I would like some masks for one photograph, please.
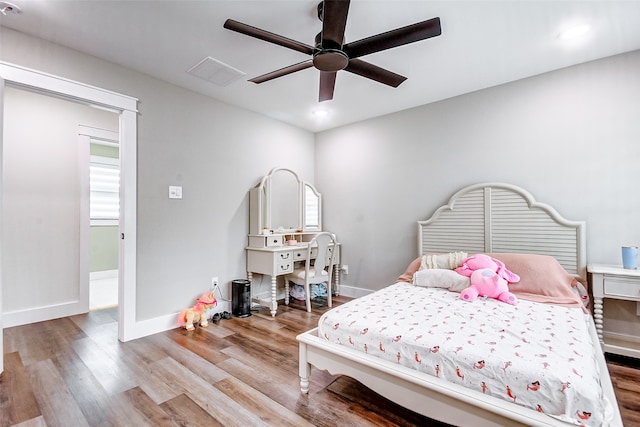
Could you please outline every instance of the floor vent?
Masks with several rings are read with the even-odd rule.
[[[221,86],[226,86],[245,75],[245,73],[234,68],[211,57],[206,57],[194,66],[190,68],[187,72],[188,73],[212,83]]]

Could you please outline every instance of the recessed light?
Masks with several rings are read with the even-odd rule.
[[[329,111],[325,109],[319,109],[313,111],[313,115],[316,117],[326,117],[329,113]]]
[[[558,38],[565,40],[574,38],[579,37],[587,33],[590,29],[589,25],[584,24],[582,25],[575,26],[563,31],[559,34]]]

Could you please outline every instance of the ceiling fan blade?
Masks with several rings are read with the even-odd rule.
[[[323,24],[322,33],[322,46],[325,50],[330,48],[339,49],[343,46],[344,36],[350,0],[324,0],[322,4],[322,15],[321,19]]]
[[[307,54],[312,55],[314,51],[313,47],[295,40],[291,39],[245,24],[239,22],[231,19],[227,19],[224,24],[224,28],[262,40],[281,46]]]
[[[344,45],[344,52],[351,58],[355,58],[388,49],[408,44],[441,35],[440,17],[436,17],[428,20],[407,26],[369,37]]]
[[[261,83],[299,71],[313,66],[312,60],[310,59],[300,63],[285,67],[281,69],[267,73],[257,77],[247,80],[257,84]]]
[[[408,78],[359,59],[351,59],[348,65],[344,70],[373,80],[393,87],[397,87]]]
[[[337,72],[329,72],[321,71],[320,74],[319,103],[328,100],[332,100],[334,91]]]

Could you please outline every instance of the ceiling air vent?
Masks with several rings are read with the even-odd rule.
[[[226,86],[245,75],[245,73],[234,68],[211,57],[206,57],[186,72],[188,73],[212,83],[221,86]]]

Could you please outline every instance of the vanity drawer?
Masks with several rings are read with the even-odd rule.
[[[296,250],[293,252],[293,256],[295,261],[305,261],[306,259],[307,253],[307,249],[306,248],[304,249]],[[315,247],[311,249],[311,259],[315,259],[315,258],[317,254],[317,247],[316,249]]]
[[[277,262],[280,263],[286,261],[290,261],[294,260],[294,252],[292,251],[281,251],[283,252],[278,252],[277,257]]]
[[[277,274],[279,275],[293,272],[294,268],[294,262],[293,260],[290,260],[286,261],[282,261],[278,263],[277,270]]]
[[[279,235],[274,235],[270,236],[265,236],[266,247],[276,247],[283,246],[283,236]]]
[[[276,260],[277,264],[277,273],[278,275],[292,272],[294,264],[294,251],[282,251],[278,252]]]
[[[607,296],[633,299],[640,300],[640,279],[627,278],[615,276],[605,276],[604,281],[604,294]]]

